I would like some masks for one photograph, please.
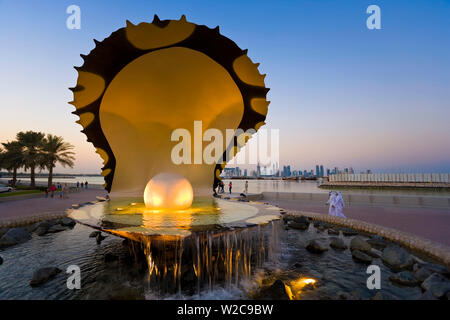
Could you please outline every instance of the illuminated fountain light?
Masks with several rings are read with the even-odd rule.
[[[153,177],[147,184],[144,191],[144,202],[146,207],[152,209],[178,210],[187,209],[192,205],[193,199],[193,189],[189,181],[185,178],[178,174],[172,173],[160,173]]]

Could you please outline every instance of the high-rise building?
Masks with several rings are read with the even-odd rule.
[[[260,177],[261,175],[261,168],[259,162],[257,163],[257,167],[256,174],[257,172],[257,177]]]
[[[331,172],[330,169],[326,169],[327,176],[330,176]]]
[[[323,165],[320,165],[320,170],[319,175],[320,177],[324,177],[324,169]]]
[[[316,165],[316,175],[315,173],[316,177],[317,177],[321,176],[320,175],[319,165]]]
[[[247,177],[247,169],[244,169],[244,176]]]
[[[354,174],[354,170],[351,166],[349,169],[349,173],[352,174]]]

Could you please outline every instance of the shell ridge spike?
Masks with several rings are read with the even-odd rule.
[[[157,14],[154,14],[154,18],[152,22],[153,23],[157,23],[161,22],[161,21]]]
[[[127,19],[126,22],[126,27],[134,27],[135,26],[132,22]]]

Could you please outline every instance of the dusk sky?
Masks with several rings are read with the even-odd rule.
[[[439,0],[407,1],[299,1],[260,1],[239,0],[177,1],[163,0],[141,1],[0,1],[0,142],[14,139],[16,132],[23,130],[35,130],[62,136],[76,147],[76,165],[74,169],[57,168],[56,172],[99,173],[102,161],[75,121],[79,118],[71,113],[75,108],[67,103],[72,100],[72,92],[67,89],[76,85],[77,73],[73,67],[83,64],[79,53],[88,54],[94,47],[93,39],[102,40],[116,30],[125,26],[126,19],[134,23],[151,22],[155,13],[162,19],[178,19],[185,13],[188,21],[213,27],[219,24],[221,33],[234,41],[243,49],[248,48],[248,55],[255,62],[260,62],[259,72],[267,74],[266,85],[271,89],[267,97],[271,102],[266,122],[266,129],[280,129],[280,165],[289,164],[296,169],[312,169],[317,163],[329,167],[352,167],[358,170],[371,169],[377,172],[450,172],[450,1]],[[381,30],[369,30],[366,26],[366,7],[376,3],[381,9]],[[67,8],[71,3],[81,7],[81,30],[66,29]]]

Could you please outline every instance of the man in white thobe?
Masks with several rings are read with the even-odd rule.
[[[343,208],[345,205],[345,203],[341,193],[339,192],[338,191],[335,200],[335,215],[341,217],[346,218],[346,217],[343,213]]]
[[[327,202],[327,203],[329,206],[329,215],[335,216],[336,206],[335,207],[336,196],[334,192],[332,191],[330,191],[329,194],[329,198]]]

